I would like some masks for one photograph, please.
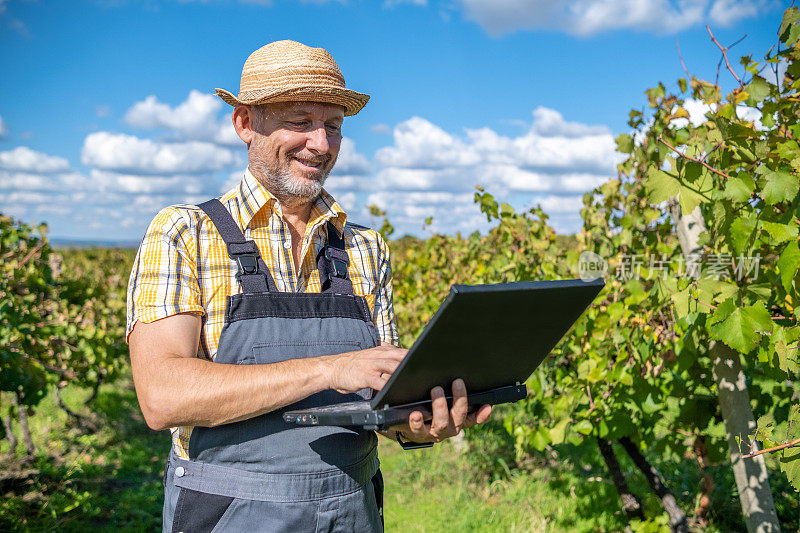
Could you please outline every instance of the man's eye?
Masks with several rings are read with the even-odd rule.
[[[327,131],[330,133],[339,133],[341,130],[341,125],[331,124],[330,124],[326,126]]]
[[[306,121],[297,121],[293,122],[289,122],[290,125],[295,128],[304,128],[308,126],[308,122]]]

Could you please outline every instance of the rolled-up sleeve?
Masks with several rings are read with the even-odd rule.
[[[177,208],[169,206],[157,214],[149,226],[135,258],[129,281],[127,295],[127,318],[126,341],[138,321],[149,323],[156,320],[181,313],[192,313],[201,315],[205,313],[201,300],[198,280],[194,240],[190,238],[190,226]]]
[[[383,238],[378,233],[378,249],[379,253],[378,270],[378,282],[376,287],[373,314],[373,320],[381,340],[399,347],[399,339],[397,331],[396,319],[393,306],[392,273],[389,247]]]

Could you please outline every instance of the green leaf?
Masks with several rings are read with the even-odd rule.
[[[780,274],[781,283],[786,291],[790,292],[792,281],[800,265],[800,250],[797,241],[790,241],[784,248],[777,263],[778,270]]]
[[[797,225],[791,224],[783,224],[771,222],[764,222],[762,226],[778,244],[796,238],[798,235],[798,229]]]
[[[659,411],[664,407],[659,398],[655,398],[653,394],[649,393],[646,397],[644,401],[641,405],[642,410],[647,414],[652,414]]]
[[[755,188],[755,184],[750,176],[745,173],[741,172],[737,175],[726,181],[723,196],[735,202],[740,203],[747,201]]]
[[[648,200],[655,205],[678,195],[681,189],[679,181],[669,174],[655,167],[648,168],[648,176],[645,181],[645,185],[647,192]]]
[[[750,97],[747,104],[753,107],[769,96],[771,89],[771,85],[763,78],[759,76],[754,76],[753,79],[746,89],[747,92]]]
[[[692,187],[681,185],[680,190],[679,202],[680,204],[682,213],[692,213],[699,204],[709,201],[707,197],[703,193],[707,191],[702,189],[698,191],[696,187]]]
[[[784,471],[793,487],[800,492],[800,447],[796,446],[781,450],[779,462],[780,468]],[[787,441],[792,441],[800,437],[800,404],[795,403],[791,405],[788,418],[791,429],[787,431],[786,438]]]
[[[731,223],[729,236],[732,244],[737,253],[741,253],[745,252],[745,248],[755,227],[756,222],[754,217],[755,215],[749,214],[747,215],[738,217]]]
[[[678,85],[682,93],[687,91],[687,83],[686,79],[682,78],[681,77],[678,81]]]
[[[681,178],[681,183],[679,200],[681,207],[682,213],[690,213],[694,210],[696,206],[709,200],[707,196],[710,192],[713,186],[712,180],[709,173],[703,166],[698,163],[693,161],[685,162]]]
[[[634,148],[634,142],[633,138],[629,135],[624,134],[620,134],[615,140],[617,147],[617,151],[624,153],[631,153]]]
[[[779,368],[785,372],[794,374],[798,373],[799,368],[798,365],[798,344],[797,340],[800,335],[800,329],[796,326],[787,328],[775,324],[775,331],[770,340],[774,345],[774,349],[778,359]]]
[[[673,302],[677,316],[685,316],[689,311],[689,307],[692,300],[690,294],[690,289],[688,286],[686,289],[674,292],[670,295]]]
[[[760,177],[758,181],[759,185],[762,189],[762,196],[767,204],[774,205],[786,201],[790,201],[794,199],[800,189],[800,179],[788,172],[777,170],[773,170],[761,165],[758,170]]]
[[[544,450],[549,443],[550,435],[549,431],[545,427],[541,426],[535,431],[534,431],[530,437],[532,446],[539,451]]]
[[[561,420],[554,426],[549,430],[550,435],[550,439],[553,444],[559,444],[563,443],[565,438],[567,425],[571,421],[567,418]]]
[[[572,427],[576,431],[582,434],[587,435],[592,432],[593,426],[591,422],[587,420],[582,420]]]
[[[740,308],[735,305],[733,297],[719,305],[709,318],[708,329],[711,337],[723,342],[733,349],[741,353],[748,353],[754,349],[760,339],[760,334],[770,332],[772,328],[772,322],[770,316],[763,303],[759,301],[752,305]]]
[[[784,450],[781,455],[779,462],[780,468],[786,475],[789,481],[796,491],[800,492],[800,447],[792,447]]]
[[[775,421],[773,413],[768,413],[758,418],[755,438],[760,441],[769,446],[771,446],[773,442],[773,434],[775,427]]]
[[[788,32],[800,19],[800,12],[796,6],[785,10],[778,33],[782,41],[785,42],[788,36]]]
[[[734,296],[739,290],[738,286],[734,283],[720,279],[719,280],[708,277],[704,277],[697,281],[698,295],[698,300],[709,305],[713,304],[717,302],[722,302]]]

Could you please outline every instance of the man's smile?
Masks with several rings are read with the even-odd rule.
[[[292,160],[296,161],[301,167],[305,167],[306,170],[312,171],[322,169],[325,163],[325,160],[315,160],[309,159],[293,156]]]

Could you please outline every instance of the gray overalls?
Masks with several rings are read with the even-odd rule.
[[[369,398],[369,388],[354,394],[342,394],[332,390],[322,391],[283,409],[238,422],[212,427],[194,427],[188,447],[189,460],[178,458],[171,450],[165,472],[164,531],[323,532],[382,531],[382,484],[374,432],[337,427],[292,426],[284,422],[281,414],[286,410]],[[317,256],[322,293],[280,293],[254,241],[246,241],[242,232],[222,203],[215,199],[198,206],[209,215],[226,244],[230,258],[237,262],[243,293],[228,296],[225,321],[214,362],[226,364],[269,364],[293,358],[315,357],[371,348],[379,341],[365,298],[353,294],[352,282],[347,276],[348,258],[342,237],[331,223],[327,224],[328,241]]]

